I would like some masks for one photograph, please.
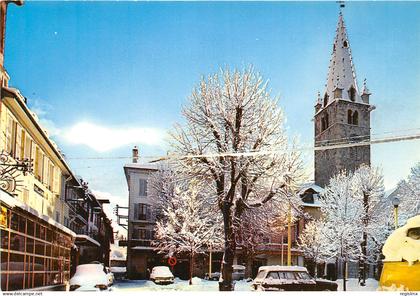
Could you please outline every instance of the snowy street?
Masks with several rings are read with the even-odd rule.
[[[209,281],[198,278],[193,278],[193,285],[188,285],[188,281],[176,279],[174,284],[166,285],[157,285],[150,281],[144,280],[127,280],[115,283],[112,290],[117,292],[122,291],[213,291],[211,292],[218,291],[218,281]],[[373,279],[368,279],[364,288],[358,285],[357,279],[349,279],[347,283],[347,291],[376,291],[379,282]],[[251,286],[251,282],[237,281],[235,287],[235,291],[252,291]],[[342,291],[342,280],[338,280],[338,291]]]

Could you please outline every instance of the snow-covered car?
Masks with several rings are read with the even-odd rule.
[[[233,267],[232,279],[235,280],[243,280],[245,277],[245,266],[241,265],[235,265],[231,266]]]
[[[257,277],[253,280],[252,286],[254,290],[263,291],[271,290],[282,291],[337,291],[337,283],[331,281],[312,278],[305,267],[297,266],[261,266],[258,271]]]
[[[154,266],[152,270],[150,276],[150,280],[157,284],[172,284],[174,281],[174,277],[172,273],[169,268],[170,267],[164,266]]]
[[[205,274],[205,278],[206,280],[210,280],[214,281],[219,280],[220,276],[220,272],[213,272],[209,275],[208,273]]]
[[[113,273],[115,280],[120,280],[125,278],[126,276],[126,261],[125,259],[115,258],[110,260],[110,271]]]
[[[102,264],[84,264],[76,266],[76,271],[69,283],[70,287],[70,291],[100,291],[109,290],[109,277],[105,272]]]
[[[241,265],[232,265],[233,269],[232,278],[234,280],[243,280],[245,277],[245,266]],[[219,272],[212,272],[210,275],[206,274],[206,279],[211,280],[219,280],[221,273]]]
[[[385,257],[379,284],[379,290],[387,291],[397,290],[420,291],[420,215],[418,215],[409,219],[405,225],[397,229],[389,236],[384,245],[382,250]]]

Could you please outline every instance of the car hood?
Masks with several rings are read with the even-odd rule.
[[[108,285],[108,279],[106,275],[104,273],[103,277],[102,275],[95,276],[97,275],[87,275],[73,276],[70,280],[69,284],[72,285],[79,285],[82,287],[94,287],[94,286],[99,284]]]

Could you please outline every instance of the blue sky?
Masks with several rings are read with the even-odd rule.
[[[9,5],[7,23],[5,65],[11,77],[10,85],[19,88],[66,155],[76,174],[83,176],[95,190],[102,192],[116,202],[123,203],[127,198],[127,189],[122,167],[129,159],[90,160],[77,158],[130,156],[132,146],[138,144],[142,155],[160,155],[165,153],[165,146],[161,138],[177,122],[183,121],[179,111],[200,77],[218,71],[219,67],[242,68],[252,64],[270,83],[273,95],[279,95],[287,117],[287,126],[291,135],[299,135],[302,145],[311,145],[313,141],[313,108],[318,90],[323,92],[339,11],[336,2],[227,2],[32,2],[28,1],[21,7]],[[386,132],[408,133],[407,129],[420,128],[420,59],[418,54],[420,50],[420,2],[351,2],[346,4],[344,15],[359,84],[366,78],[372,94],[371,101],[378,108],[371,114],[372,135],[384,136]],[[409,142],[385,144],[372,146],[372,163],[383,167],[387,189],[408,175],[410,167],[420,160],[420,140]],[[304,157],[308,167],[313,168],[312,152]]]

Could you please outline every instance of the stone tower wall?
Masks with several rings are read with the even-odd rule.
[[[331,145],[344,144],[367,141],[370,141],[370,106],[366,104],[362,104],[343,100],[336,100],[315,115],[315,146],[319,147]],[[328,184],[331,177],[343,170],[349,171],[353,171],[363,164],[370,164],[370,145],[360,146],[321,150],[315,151],[315,183],[320,186],[324,187]],[[358,111],[358,124],[348,124],[348,110]],[[321,132],[321,120],[328,112],[329,123],[328,128]]]

